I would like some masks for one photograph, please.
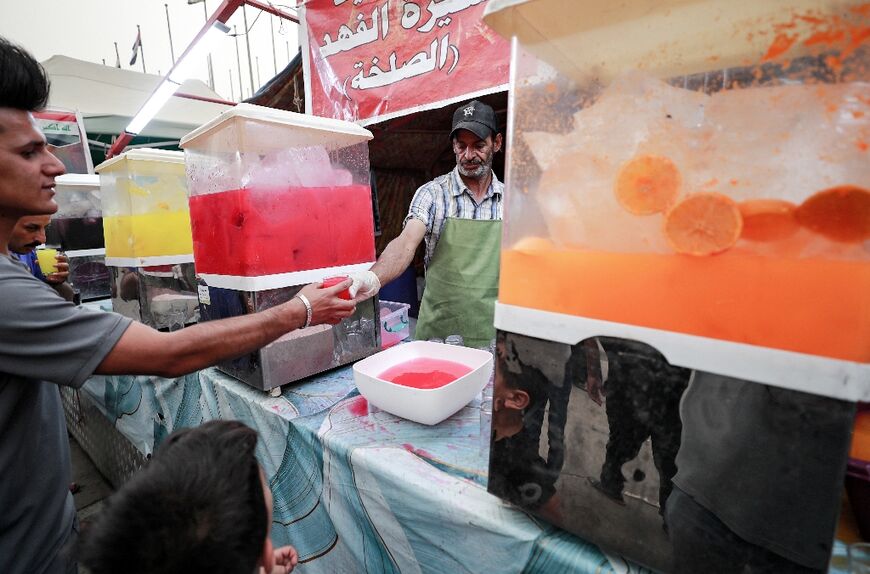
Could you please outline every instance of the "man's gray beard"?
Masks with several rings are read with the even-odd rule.
[[[486,176],[489,172],[491,170],[492,160],[490,159],[474,169],[469,171],[462,166],[461,162],[457,162],[459,172],[462,176],[474,179],[480,179]]]

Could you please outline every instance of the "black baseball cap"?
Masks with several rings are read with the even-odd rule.
[[[477,100],[464,104],[455,110],[453,117],[452,130],[450,134],[451,141],[457,130],[462,129],[470,131],[476,135],[482,140],[491,135],[494,137],[498,132],[497,122],[495,114],[491,107]]]

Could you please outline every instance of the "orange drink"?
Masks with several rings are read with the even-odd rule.
[[[499,302],[506,304],[743,343],[858,362],[870,362],[870,260],[815,257],[768,257],[738,247],[714,256],[698,257],[689,255],[646,253],[618,253],[554,247],[519,251],[511,249],[502,252]]]

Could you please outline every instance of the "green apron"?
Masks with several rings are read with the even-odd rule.
[[[416,339],[444,338],[453,334],[462,335],[466,347],[486,347],[495,338],[494,317],[494,305],[498,290],[501,231],[502,222],[498,220],[476,220],[448,217],[426,273],[426,283],[415,334]],[[453,212],[455,202],[451,182],[449,192],[451,197],[449,214]]]

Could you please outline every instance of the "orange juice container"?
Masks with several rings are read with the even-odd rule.
[[[483,19],[496,33],[513,39],[506,147],[506,183],[499,291],[495,309],[498,355],[494,388],[507,413],[494,412],[488,490],[612,552],[662,572],[744,571],[755,567],[740,557],[729,565],[703,561],[713,555],[739,557],[749,547],[771,560],[775,571],[828,569],[857,401],[870,401],[870,4],[853,0],[637,0],[632,2],[533,0],[489,0]]]
[[[675,364],[851,400],[870,399],[870,74],[870,7],[859,2],[641,1],[608,10],[604,2],[581,2],[565,8],[547,0],[491,3],[484,20],[500,34],[516,38],[507,144],[507,193],[497,327],[572,343],[587,336],[616,334],[653,344]]]

